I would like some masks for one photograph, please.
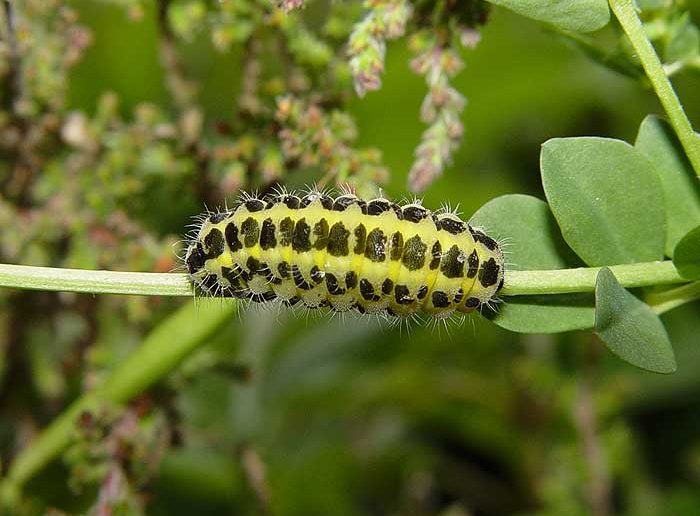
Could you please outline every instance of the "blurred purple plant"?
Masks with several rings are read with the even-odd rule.
[[[443,171],[451,162],[452,154],[460,144],[464,129],[461,117],[466,101],[464,97],[454,88],[450,86],[449,79],[458,73],[464,66],[455,47],[445,45],[432,35],[423,31],[412,38],[410,46],[416,56],[411,62],[411,67],[416,73],[424,76],[429,90],[421,106],[421,120],[429,125],[421,137],[421,141],[415,152],[416,159],[409,173],[408,182],[410,189],[415,192],[424,191]]]
[[[349,62],[357,94],[362,97],[369,91],[380,89],[386,51],[386,42],[411,32],[409,47],[415,55],[411,63],[413,70],[424,77],[429,90],[421,107],[421,120],[428,124],[415,153],[416,158],[408,176],[408,187],[415,192],[425,191],[451,162],[452,155],[460,143],[464,130],[461,117],[465,102],[464,97],[449,84],[449,79],[458,73],[463,66],[457,47],[459,41],[465,48],[473,48],[479,40],[479,34],[474,27],[486,21],[487,7],[481,0],[466,2],[462,5],[447,1],[413,5],[405,0],[367,0],[364,5],[368,10],[361,21],[355,25],[348,43]],[[413,24],[407,27],[412,18]]]

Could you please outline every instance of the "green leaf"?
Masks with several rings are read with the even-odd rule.
[[[592,60],[612,70],[624,75],[639,80],[646,76],[641,64],[637,62],[630,60],[627,54],[618,49],[611,52],[609,46],[601,43],[600,38],[568,32],[567,34],[567,40],[574,44]]]
[[[581,265],[579,260],[563,240],[555,220],[545,202],[535,197],[521,194],[513,194],[501,196],[490,201],[480,208],[469,221],[472,226],[481,227],[489,234],[504,242],[509,268],[513,270],[542,270],[567,268]]]
[[[522,15],[537,20],[552,24],[562,29],[578,32],[592,32],[605,26],[610,18],[609,8],[606,0],[487,0],[493,4],[502,6]]]
[[[535,270],[562,269],[581,265],[579,260],[563,240],[556,223],[546,203],[534,197],[523,195],[505,195],[491,201],[478,210],[470,220],[470,224],[483,228],[504,244],[508,270]],[[527,333],[553,333],[594,327],[594,307],[593,296],[588,294],[568,294],[566,295],[514,296],[506,298],[497,311],[484,314],[495,323],[508,330]]]
[[[640,368],[659,373],[670,373],[676,370],[675,356],[665,329],[660,319],[651,308],[621,286],[610,269],[604,268],[597,274],[595,297],[596,301],[595,332],[611,351],[627,362]]]
[[[521,333],[558,333],[567,331],[589,329],[593,327],[595,322],[595,304],[593,294],[581,294],[533,295],[505,297],[496,310],[483,312],[484,316],[499,326],[508,330]]]
[[[665,214],[660,182],[650,162],[630,145],[618,140],[590,137],[551,139],[543,145],[541,155],[541,171],[544,190],[552,211],[561,229],[564,239],[588,266],[598,266],[660,260],[664,254],[665,232]]]
[[[665,250],[666,256],[673,256],[674,249],[682,237],[700,223],[700,184],[670,124],[661,118],[650,115],[641,124],[635,144],[635,147],[651,161],[661,182],[666,213],[667,224]]]
[[[700,49],[700,31],[693,23],[690,17],[690,13],[686,12],[677,19],[672,22],[669,27],[668,43],[666,47],[665,58],[666,62],[671,62],[692,59],[698,56]]]
[[[700,226],[697,226],[686,234],[680,241],[676,247],[673,254],[673,262],[681,276],[690,279],[700,279]]]

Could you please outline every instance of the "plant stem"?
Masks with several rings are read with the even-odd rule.
[[[661,292],[656,293],[652,293],[646,296],[645,301],[658,313],[663,313],[686,303],[700,299],[700,281],[696,281],[685,285]]]
[[[180,273],[148,273],[96,271],[26,266],[0,264],[0,287],[56,291],[67,291],[100,294],[119,294],[177,296],[193,296],[193,291],[187,275]],[[540,294],[556,294],[594,291],[596,276],[600,267],[553,270],[507,271],[502,294],[508,296]],[[683,283],[688,281],[679,275],[671,261],[651,262],[610,266],[618,281],[627,288]]]
[[[103,385],[79,398],[41,433],[38,438],[18,455],[0,489],[2,503],[7,507],[15,506],[23,485],[63,451],[70,443],[75,433],[76,418],[86,410],[110,404],[121,405],[162,379],[194,351],[208,342],[212,335],[231,319],[237,307],[237,303],[203,298],[197,303],[188,303],[159,325],[147,336],[141,346],[116,368]]]
[[[694,131],[655,51],[645,32],[634,6],[632,0],[609,0],[610,6],[635,50],[648,77],[660,101],[663,106],[678,137],[697,175],[700,176],[700,138]]]
[[[193,292],[186,274],[121,272],[55,268],[0,264],[0,287],[5,287],[35,290],[65,291],[101,294],[121,294],[175,296],[192,296]]]
[[[506,273],[506,279],[502,294],[506,296],[541,294],[556,294],[586,292],[591,292],[595,290],[596,277],[601,267],[552,270],[512,271]],[[679,275],[671,261],[651,262],[609,266],[620,284],[627,288],[631,288],[658,285],[682,283],[687,281]]]
[[[599,428],[599,407],[597,406],[594,385],[596,372],[599,361],[596,353],[597,349],[593,346],[588,346],[589,356],[584,358],[578,381],[578,393],[573,409],[573,420],[580,436],[583,452],[583,456],[588,472],[588,478],[585,487],[592,516],[608,516],[611,512],[611,488],[610,475]],[[592,340],[596,338],[591,335]]]

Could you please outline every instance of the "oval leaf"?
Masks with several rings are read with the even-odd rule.
[[[543,145],[541,155],[541,170],[543,186],[552,211],[569,246],[590,266],[598,266],[660,260],[664,256],[665,233],[665,214],[660,182],[650,162],[630,145],[618,140],[590,137],[551,139]]]
[[[595,321],[595,307],[594,295],[588,294],[529,295],[504,297],[503,303],[498,306],[496,310],[485,310],[482,315],[504,329],[521,333],[558,333],[567,331],[588,329],[593,328]]]
[[[673,263],[682,277],[690,279],[700,279],[700,225],[686,234],[680,241],[676,247],[673,254]]]
[[[527,195],[506,195],[492,200],[477,211],[471,219],[470,224],[481,227],[504,243],[508,270],[534,270],[559,269],[580,266],[580,261],[562,239],[555,220],[545,202]],[[554,333],[577,329],[592,328],[594,323],[594,296],[587,294],[571,294],[569,295],[515,296],[505,297],[505,303],[498,306],[498,311],[483,314],[500,326],[512,331],[528,333]]]
[[[650,160],[660,180],[663,192],[667,223],[665,249],[667,256],[673,256],[674,249],[682,237],[700,223],[700,184],[673,130],[667,122],[656,116],[647,116],[640,126],[635,147]]]
[[[483,228],[488,234],[492,235],[504,243],[510,270],[543,270],[567,268],[580,265],[580,261],[563,240],[556,222],[547,204],[543,201],[533,196],[518,194],[499,196],[484,205],[471,217],[469,223],[473,226]]]
[[[604,268],[597,274],[595,297],[596,301],[595,324],[595,332],[611,351],[627,362],[640,368],[659,373],[670,373],[676,370],[675,356],[665,329],[661,321],[651,308],[621,286],[610,269]]]
[[[522,15],[537,20],[552,24],[562,29],[580,32],[589,32],[597,30],[603,27],[608,23],[610,16],[607,0],[487,0],[491,3],[502,6]]]

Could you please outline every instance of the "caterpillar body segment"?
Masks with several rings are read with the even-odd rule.
[[[400,206],[382,198],[364,201],[348,193],[334,198],[321,193],[313,192],[303,197],[282,193],[267,200],[247,198],[231,210],[206,217],[187,249],[185,261],[193,281],[204,292],[216,296],[245,298],[260,302],[279,299],[291,305],[300,302],[311,308],[327,306],[336,311],[358,310],[363,313],[387,313],[401,317],[421,312],[441,319],[455,312],[468,313],[493,300],[503,283],[503,254],[497,242],[450,213],[433,213],[416,202]]]

